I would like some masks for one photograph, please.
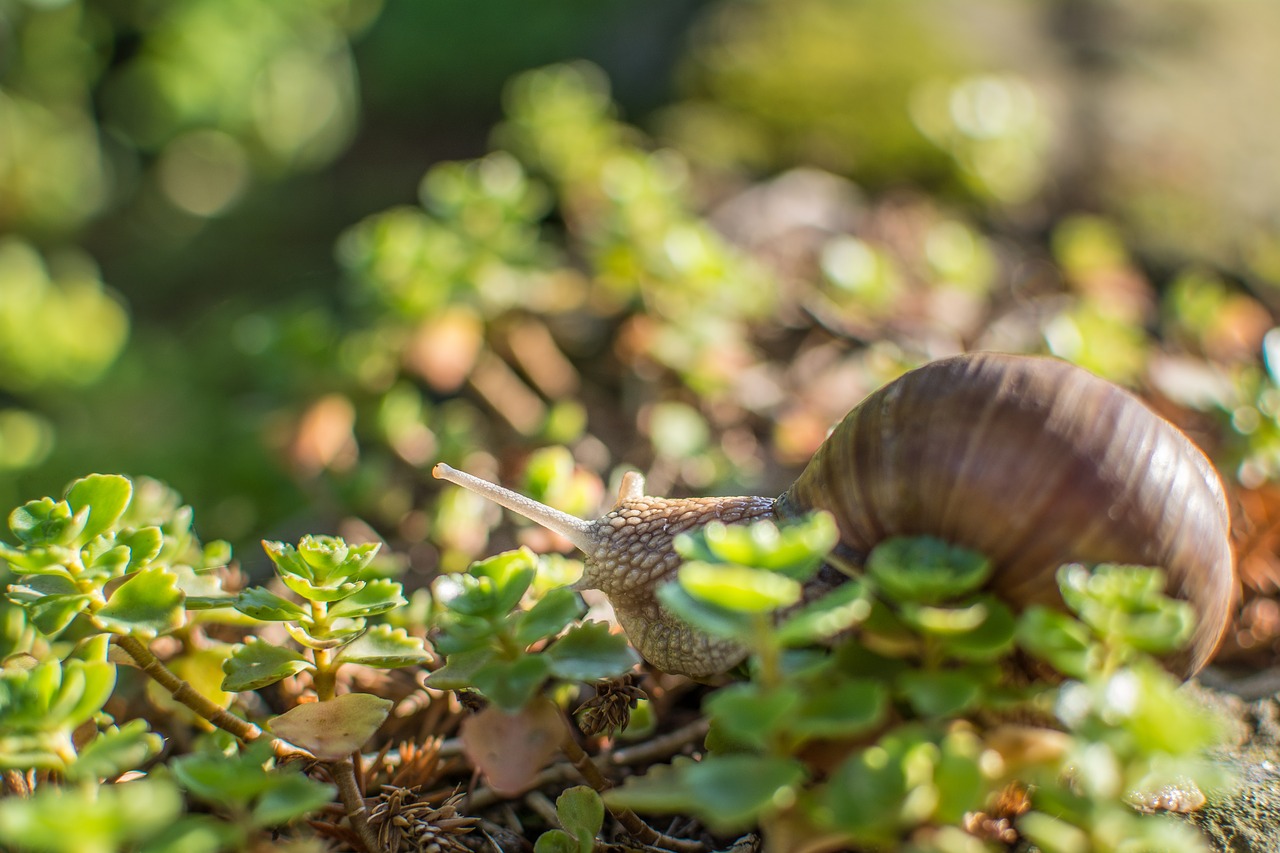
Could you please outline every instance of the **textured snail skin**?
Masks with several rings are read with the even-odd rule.
[[[597,536],[595,548],[587,553],[586,568],[577,588],[598,589],[606,594],[629,641],[647,661],[662,671],[702,677],[727,671],[745,657],[745,650],[732,642],[715,639],[695,631],[661,607],[654,592],[661,583],[673,578],[682,560],[672,547],[675,536],[714,521],[732,523],[775,518],[775,500],[762,497],[736,497],[669,499],[644,496],[623,501],[596,524]]]
[[[1190,648],[1169,666],[1193,674],[1211,656],[1227,623],[1236,588],[1224,488],[1209,460],[1182,433],[1127,392],[1083,370],[1056,359],[977,352],[931,363],[896,379],[868,397],[837,426],[797,480],[780,498],[742,497],[670,499],[645,496],[639,475],[628,476],[613,511],[598,521],[581,521],[441,465],[435,475],[460,483],[566,535],[588,558],[579,588],[604,591],[630,641],[647,661],[663,671],[703,677],[727,671],[745,656],[741,647],[700,635],[660,607],[655,590],[675,577],[680,561],[672,546],[675,536],[706,523],[791,518],[816,508],[831,511],[840,527],[840,556],[856,566],[875,544],[893,535],[932,535],[986,554],[996,567],[988,587],[1017,608],[1034,603],[1061,604],[1054,573],[1062,564],[1111,562],[1162,566],[1168,573],[1168,592],[1191,602],[1199,617]]]

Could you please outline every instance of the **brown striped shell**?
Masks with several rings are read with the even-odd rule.
[[[891,535],[929,534],[986,554],[997,568],[989,586],[1015,606],[1059,601],[1053,573],[1065,562],[1111,562],[1161,566],[1169,573],[1169,592],[1193,603],[1199,622],[1184,664],[1194,672],[1211,656],[1226,625],[1236,587],[1223,484],[1205,455],[1178,430],[1129,393],[1077,367],[1056,359],[978,352],[935,362],[908,373],[872,394],[845,417],[776,505],[783,518],[811,509],[827,509],[838,519],[842,548],[855,560]]]
[[[1065,562],[1115,562],[1162,566],[1169,572],[1169,592],[1192,602],[1200,619],[1189,651],[1171,665],[1195,672],[1210,657],[1226,625],[1236,589],[1224,489],[1208,458],[1179,431],[1129,393],[1081,369],[1055,359],[978,352],[934,362],[902,376],[869,396],[838,425],[794,484],[777,500],[755,497],[665,499],[645,496],[640,475],[627,475],[614,510],[599,520],[583,521],[442,464],[432,473],[479,493],[562,534],[587,555],[580,588],[605,592],[628,638],[647,661],[668,672],[704,677],[730,669],[746,653],[739,647],[698,634],[659,605],[655,589],[673,578],[681,560],[672,548],[675,535],[713,520],[734,522],[796,515],[815,508],[832,511],[840,528],[843,557],[857,562],[876,544],[891,535],[933,535],[987,554],[997,568],[989,586],[1014,606],[1060,602],[1054,572]]]

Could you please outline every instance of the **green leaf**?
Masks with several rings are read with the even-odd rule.
[[[794,685],[786,685],[769,691],[754,682],[725,686],[709,696],[704,703],[704,707],[716,726],[720,727],[722,736],[733,742],[759,748],[765,747],[777,732],[786,729],[801,701],[800,691]]]
[[[989,578],[992,568],[986,558],[967,549],[951,545],[933,536],[892,537],[876,546],[868,557],[866,568],[868,574],[885,594],[897,601],[936,604],[976,590]]]
[[[103,708],[115,688],[117,674],[115,664],[105,662],[70,659],[64,664],[62,683],[58,694],[48,713],[49,721],[61,721],[66,726],[74,728],[88,721]]]
[[[321,631],[309,621],[302,624],[287,622],[281,623],[287,633],[297,642],[304,647],[316,650],[336,649],[353,641],[365,631],[365,620],[361,619],[353,620],[343,619],[332,622]],[[312,629],[314,633],[307,629]]]
[[[308,581],[315,581],[312,568],[306,563],[293,545],[277,541],[262,540],[261,544],[265,552],[275,565],[282,580],[289,576]]]
[[[272,644],[251,636],[244,644],[236,646],[231,656],[223,662],[225,676],[220,689],[231,693],[259,689],[305,669],[313,669],[312,665],[299,653],[290,648]]]
[[[1009,652],[1013,645],[1017,629],[1017,621],[1011,609],[993,596],[981,596],[978,601],[985,611],[985,619],[973,630],[947,638],[945,647],[948,654],[960,660],[982,662],[995,660]]]
[[[31,798],[8,797],[0,800],[0,835],[8,846],[50,853],[109,853],[113,851],[134,849],[136,843],[154,837],[174,823],[183,808],[181,795],[171,783],[156,778],[120,784],[103,786],[66,787],[42,785]]]
[[[65,772],[68,782],[95,781],[100,778],[109,778],[139,767],[159,753],[163,745],[163,740],[159,735],[149,731],[147,721],[135,718],[122,726],[108,728],[79,750],[76,760]]]
[[[88,542],[111,529],[121,517],[129,504],[133,493],[133,486],[130,480],[123,476],[94,474],[75,481],[67,491],[66,502],[76,514],[87,507],[89,511],[88,519],[77,540],[81,542]]]
[[[1019,616],[1016,632],[1017,642],[1031,654],[1048,663],[1063,674],[1082,679],[1088,671],[1093,648],[1090,633],[1087,627],[1067,614],[1042,606],[1031,606]]]
[[[380,543],[348,544],[342,537],[306,535],[298,543],[297,552],[311,569],[310,578],[320,586],[332,586],[336,582],[348,579],[355,580],[376,554],[380,547]]]
[[[750,643],[756,636],[758,625],[753,615],[730,609],[693,597],[678,583],[667,583],[658,588],[657,596],[661,604],[677,617],[703,633],[715,637],[732,640],[745,645]]]
[[[259,828],[279,826],[316,811],[332,801],[336,793],[334,786],[313,780],[296,771],[284,771],[272,774],[272,782],[256,801],[250,815],[252,826]]]
[[[547,659],[551,673],[561,678],[586,681],[620,675],[639,663],[639,657],[629,645],[625,637],[619,634],[611,634],[606,623],[590,621],[572,628],[562,637],[540,654]]]
[[[123,576],[130,561],[130,552],[127,546],[116,544],[114,536],[101,536],[91,542],[82,549],[82,561],[84,569],[79,576],[83,579],[89,579],[101,582]]]
[[[804,780],[807,771],[799,761],[789,758],[746,755],[707,756],[702,762],[689,767],[687,774],[688,784],[696,791],[699,810],[708,824],[723,831],[744,828],[757,821],[760,816],[772,812],[778,802],[788,802],[793,796],[792,790]]]
[[[677,756],[668,764],[654,764],[643,775],[627,777],[622,785],[605,791],[602,796],[604,802],[610,809],[627,808],[646,814],[685,814],[689,812],[697,794],[689,783],[687,773],[694,762],[687,757]]]
[[[784,646],[790,647],[806,645],[830,638],[855,626],[871,614],[871,603],[868,599],[865,585],[859,581],[849,580],[833,589],[817,600],[798,608],[782,621],[776,630],[775,638]]]
[[[496,652],[490,647],[486,646],[448,655],[444,666],[430,673],[426,679],[426,684],[434,689],[445,690],[458,690],[475,687],[474,674],[495,658]]]
[[[595,839],[603,827],[604,805],[599,795],[594,789],[584,786],[575,786],[564,791],[556,800],[556,814],[563,828],[577,840],[575,849],[580,853],[591,853],[595,845]]]
[[[87,522],[88,512],[74,513],[66,501],[56,502],[47,497],[36,501],[31,501],[12,511],[9,517],[10,528],[19,541],[28,547],[70,545],[78,540]]]
[[[342,649],[338,656],[339,662],[360,664],[385,669],[422,664],[429,660],[422,639],[409,636],[404,628],[392,629],[389,625],[381,624],[375,626]]]
[[[831,816],[836,827],[852,832],[859,838],[873,841],[888,842],[897,840],[895,829],[901,820],[901,810],[909,792],[902,752],[891,741],[887,746],[872,746],[852,755],[838,767],[827,784],[821,790],[821,801],[825,812]]]
[[[493,619],[503,617],[516,606],[536,576],[537,561],[535,555],[525,548],[493,556],[472,565],[468,572],[444,576],[437,583],[437,599],[443,602],[448,609],[464,615]]]
[[[676,539],[675,548],[686,560],[743,566],[776,572],[794,580],[803,581],[812,576],[838,539],[838,530],[831,513],[818,512],[780,527],[769,520],[730,525],[714,522],[702,526],[695,534],[683,534]]]
[[[251,587],[242,591],[236,596],[234,605],[236,610],[260,621],[297,621],[307,617],[309,612],[297,604],[274,594],[262,587]]]
[[[349,618],[366,617],[387,612],[408,603],[403,595],[402,584],[386,579],[375,579],[365,583],[364,587],[350,596],[339,601],[329,608],[329,615],[334,618]]]
[[[553,829],[545,832],[538,837],[534,847],[534,853],[581,853],[582,849],[578,840],[560,829]]]
[[[545,655],[523,655],[513,661],[493,659],[475,671],[472,679],[474,686],[499,708],[509,713],[516,713],[526,706],[534,696],[550,673],[550,668]]]
[[[955,716],[973,707],[982,696],[982,684],[972,674],[962,671],[944,671],[936,672],[916,670],[910,670],[899,674],[896,684],[918,715],[927,718],[941,718]]]
[[[365,585],[365,581],[343,582],[330,586],[325,586],[294,575],[281,573],[279,579],[292,591],[308,601],[327,602],[339,601],[353,595],[361,590]]]
[[[778,573],[736,565],[719,565],[701,562],[688,562],[679,567],[678,580],[683,589],[695,598],[728,610],[751,614],[767,613],[797,603],[802,595],[802,586],[798,581]]]
[[[1175,651],[1186,644],[1194,628],[1195,614],[1190,603],[1169,598],[1164,594],[1166,575],[1162,570],[1148,567],[1104,564],[1091,570],[1081,565],[1063,566],[1058,576],[1060,590],[1069,608],[1100,637],[1113,646],[1126,647],[1158,655]]]
[[[533,607],[519,616],[515,625],[515,639],[518,646],[525,647],[538,640],[556,635],[571,622],[581,617],[587,610],[578,593],[566,587],[559,587],[548,591]]]
[[[156,567],[140,570],[115,590],[105,605],[94,614],[94,619],[104,629],[114,633],[131,635],[144,639],[150,639],[181,626],[185,622],[184,594],[178,586],[176,574],[168,567]]]
[[[833,679],[824,682],[808,684],[802,692],[803,699],[790,722],[790,730],[802,738],[837,738],[857,736],[871,731],[884,724],[888,715],[889,695],[883,683],[866,679]]]
[[[308,750],[323,761],[336,761],[361,748],[384,722],[394,704],[392,701],[365,693],[349,693],[327,701],[302,704],[271,720],[269,726],[272,732],[298,746]]]
[[[271,745],[267,739],[262,738],[242,748],[238,754],[228,755],[212,752],[196,752],[177,757],[168,763],[169,768],[181,786],[195,798],[233,812],[241,812],[270,785],[270,773],[264,766],[271,758]]]
[[[155,559],[162,549],[164,542],[163,534],[160,528],[155,526],[151,526],[123,532],[117,536],[117,541],[128,548],[130,556],[126,569],[126,573],[139,570]]]
[[[51,638],[59,635],[77,615],[87,609],[93,600],[92,594],[79,592],[79,587],[72,581],[60,575],[48,575],[25,576],[24,582],[8,586],[8,596],[11,601],[27,610],[30,621],[42,633]]]
[[[76,553],[72,549],[54,545],[17,549],[0,542],[0,559],[4,559],[12,568],[14,572],[23,575],[54,575],[65,578],[69,581],[74,581],[74,576],[67,566],[76,559]]]

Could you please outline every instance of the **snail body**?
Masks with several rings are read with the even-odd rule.
[[[673,578],[681,560],[673,548],[674,537],[711,521],[785,520],[815,509],[829,510],[838,521],[841,558],[856,564],[880,541],[895,535],[931,535],[985,554],[996,568],[988,586],[1015,607],[1061,602],[1053,575],[1061,564],[1111,562],[1161,566],[1167,571],[1169,593],[1192,603],[1198,624],[1186,653],[1170,665],[1194,673],[1210,658],[1227,623],[1236,585],[1224,488],[1208,458],[1177,429],[1128,392],[1077,367],[1057,359],[976,352],[934,362],[906,374],[870,395],[842,420],[789,489],[776,499],[753,497],[667,499],[644,496],[641,476],[628,474],[613,510],[598,521],[583,521],[440,464],[434,475],[470,488],[566,536],[587,558],[580,588],[604,591],[629,639],[644,658],[661,670],[702,677],[730,669],[743,655],[737,646],[700,635],[661,608],[654,593],[658,585]]]

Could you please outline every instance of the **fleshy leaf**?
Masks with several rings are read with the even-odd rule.
[[[868,574],[883,591],[898,601],[936,604],[978,589],[990,576],[992,567],[986,558],[970,550],[952,545],[934,537],[892,537],[876,546],[868,557],[866,568]]]
[[[592,788],[585,786],[575,786],[564,791],[556,800],[556,813],[564,830],[577,840],[575,848],[579,853],[591,853],[595,846],[595,839],[603,827],[604,806],[599,794]]]
[[[791,612],[778,626],[776,636],[784,646],[804,645],[827,639],[853,627],[869,616],[871,612],[871,604],[866,595],[865,585],[855,580],[850,580],[838,586],[822,597]]]
[[[72,511],[77,513],[85,508],[89,509],[88,519],[77,540],[86,543],[111,529],[121,517],[128,506],[133,494],[133,485],[128,478],[118,475],[93,474],[73,482],[67,493],[66,500]]]
[[[560,587],[548,591],[534,606],[520,616],[516,624],[515,637],[517,644],[524,647],[538,640],[556,635],[574,620],[581,617],[587,611],[584,604],[576,592],[566,587]]]
[[[312,779],[297,771],[283,771],[272,774],[272,782],[255,803],[251,813],[251,820],[255,826],[264,828],[282,825],[319,809],[332,801],[336,792],[335,787]]]
[[[629,778],[623,785],[604,793],[605,804],[653,812],[680,813],[693,812],[718,831],[729,831],[749,826],[771,811],[776,803],[791,799],[790,791],[804,781],[805,771],[801,762],[788,758],[745,754],[710,755],[698,763],[675,762],[668,768],[655,767],[643,776]]]
[[[117,541],[129,548],[130,558],[125,572],[131,572],[142,568],[155,559],[162,549],[164,542],[163,534],[160,528],[155,526],[149,526],[123,533],[117,537]]]
[[[176,576],[170,568],[156,567],[141,570],[114,591],[106,605],[94,613],[94,618],[105,630],[150,639],[181,626],[185,621],[184,594],[178,586]]]
[[[541,656],[547,658],[552,673],[561,678],[586,681],[620,675],[639,663],[639,656],[630,646],[624,636],[610,633],[606,623],[590,621],[573,628],[543,652]]]
[[[348,597],[360,591],[365,585],[364,581],[341,582],[331,586],[324,586],[295,575],[282,572],[279,577],[286,586],[301,597],[310,601],[327,602],[334,602]]]
[[[158,734],[149,731],[147,721],[135,718],[121,727],[112,727],[104,731],[79,750],[76,760],[66,771],[68,781],[86,781],[112,777],[141,766],[149,759],[159,753],[164,741]]]
[[[1020,645],[1033,655],[1045,661],[1059,671],[1071,677],[1082,678],[1087,672],[1092,648],[1090,632],[1087,627],[1067,614],[1042,606],[1033,606],[1020,615],[1017,628],[1017,640]]]
[[[362,588],[350,596],[339,601],[329,608],[329,616],[337,618],[366,617],[383,613],[394,609],[407,603],[403,595],[402,584],[386,579],[377,579],[366,582]]]
[[[323,761],[335,761],[359,749],[377,730],[385,720],[394,703],[390,700],[365,693],[349,693],[327,701],[302,704],[271,720],[269,724],[271,731],[294,744],[310,751]]]
[[[702,562],[688,562],[678,569],[679,584],[693,597],[732,611],[754,614],[765,613],[795,604],[801,598],[802,588],[800,582],[779,573],[737,565],[720,565]]]
[[[435,689],[446,690],[457,690],[475,687],[474,677],[476,672],[480,670],[494,658],[497,653],[492,648],[485,646],[448,655],[445,666],[430,673],[426,680],[427,685]]]
[[[262,621],[295,621],[307,617],[308,613],[300,605],[274,594],[262,587],[250,587],[240,592],[235,599],[235,609],[255,619]]]
[[[733,610],[691,596],[679,583],[668,583],[658,589],[657,597],[663,606],[680,619],[710,636],[747,643],[754,635],[758,625],[752,615]]]
[[[705,525],[695,534],[682,534],[675,542],[676,549],[687,560],[744,566],[776,572],[794,580],[803,581],[811,577],[838,539],[838,531],[833,517],[827,512],[817,512],[804,519],[780,527],[769,521],[730,525],[714,522]]]
[[[518,711],[530,701],[549,674],[549,665],[544,655],[524,655],[513,661],[493,659],[475,671],[472,677],[473,685],[502,710],[513,713]]]
[[[865,679],[837,679],[833,681],[811,685],[804,691],[803,700],[791,723],[791,730],[802,737],[816,738],[854,737],[870,731],[881,725],[886,718],[889,706],[888,692],[881,682]]]
[[[338,657],[339,662],[359,664],[386,669],[425,663],[430,658],[424,648],[422,639],[409,636],[404,628],[394,628],[380,623],[343,648]]]
[[[916,712],[925,718],[942,718],[956,715],[970,708],[982,697],[982,685],[972,674],[962,671],[945,671],[937,672],[910,670],[900,674],[897,680],[897,686],[904,694]]]
[[[784,726],[801,702],[800,692],[791,684],[767,691],[752,682],[727,686],[710,695],[703,705],[715,724],[731,742],[764,748],[772,736]]]
[[[57,502],[47,497],[36,501],[30,501],[12,511],[9,517],[10,528],[16,537],[26,546],[46,546],[69,545],[78,540],[87,521],[88,510],[75,513],[65,501]]]
[[[301,654],[286,646],[278,646],[250,636],[245,644],[237,646],[231,656],[222,665],[225,676],[220,689],[231,693],[259,689],[303,670],[312,668]]]

